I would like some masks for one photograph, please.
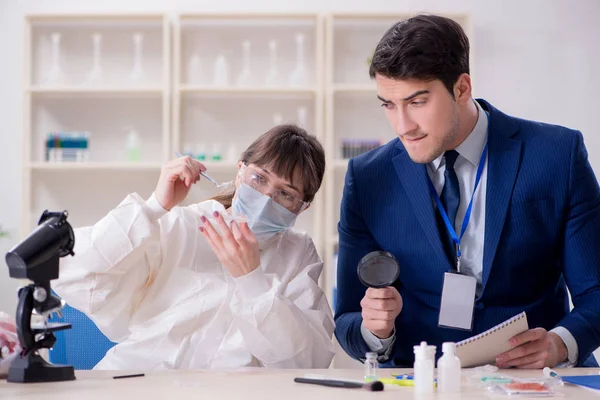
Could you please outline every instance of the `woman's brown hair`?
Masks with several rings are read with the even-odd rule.
[[[275,126],[255,140],[242,154],[239,160],[247,165],[252,164],[262,167],[268,167],[270,171],[294,183],[294,178],[301,178],[304,190],[304,201],[311,202],[314,198],[322,183],[326,165],[324,149],[316,137],[307,133],[304,129],[291,124]],[[230,208],[235,192],[235,187],[217,195],[212,199],[219,202],[226,208]]]

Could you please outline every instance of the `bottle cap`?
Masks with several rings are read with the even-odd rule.
[[[446,342],[442,344],[442,349],[443,353],[454,354],[455,354],[456,350],[456,343],[452,342]]]
[[[413,347],[416,360],[417,359],[426,359],[435,357],[435,354],[436,346],[431,345],[427,345],[427,342],[423,341],[419,344],[421,345],[415,346]]]

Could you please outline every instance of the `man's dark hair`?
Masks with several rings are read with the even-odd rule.
[[[394,24],[384,35],[376,47],[369,71],[371,78],[375,78],[376,74],[398,80],[416,79],[428,81],[439,79],[453,96],[453,87],[460,75],[464,73],[469,73],[469,42],[465,33],[459,24],[453,20],[445,17],[434,15],[419,15]]]

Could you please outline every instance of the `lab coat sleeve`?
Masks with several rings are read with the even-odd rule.
[[[312,241],[308,240],[304,258],[298,271],[288,283],[275,281],[270,282],[265,273],[260,267],[245,276],[235,278],[235,290],[231,308],[246,345],[250,351],[264,366],[272,368],[328,368],[334,355],[332,336],[334,327],[331,309],[323,292],[318,285],[318,279],[323,267],[323,263],[317,254]]]
[[[74,256],[61,258],[59,279],[53,282],[53,289],[71,306],[86,314],[110,340],[117,342],[124,340],[129,334],[129,328],[131,317],[144,296],[151,283],[152,277],[160,266],[161,254],[159,218],[165,213],[153,194],[147,202],[136,194],[131,194],[116,208],[111,211],[94,226],[75,229],[75,241]]]

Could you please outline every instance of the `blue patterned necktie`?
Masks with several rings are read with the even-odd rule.
[[[445,180],[440,199],[450,221],[454,228],[457,213],[460,202],[460,191],[458,178],[454,169],[454,165],[459,154],[456,150],[446,151],[445,156],[446,165],[444,175]],[[441,215],[438,209],[437,216],[438,226],[444,249],[453,267],[456,263],[456,247]]]

